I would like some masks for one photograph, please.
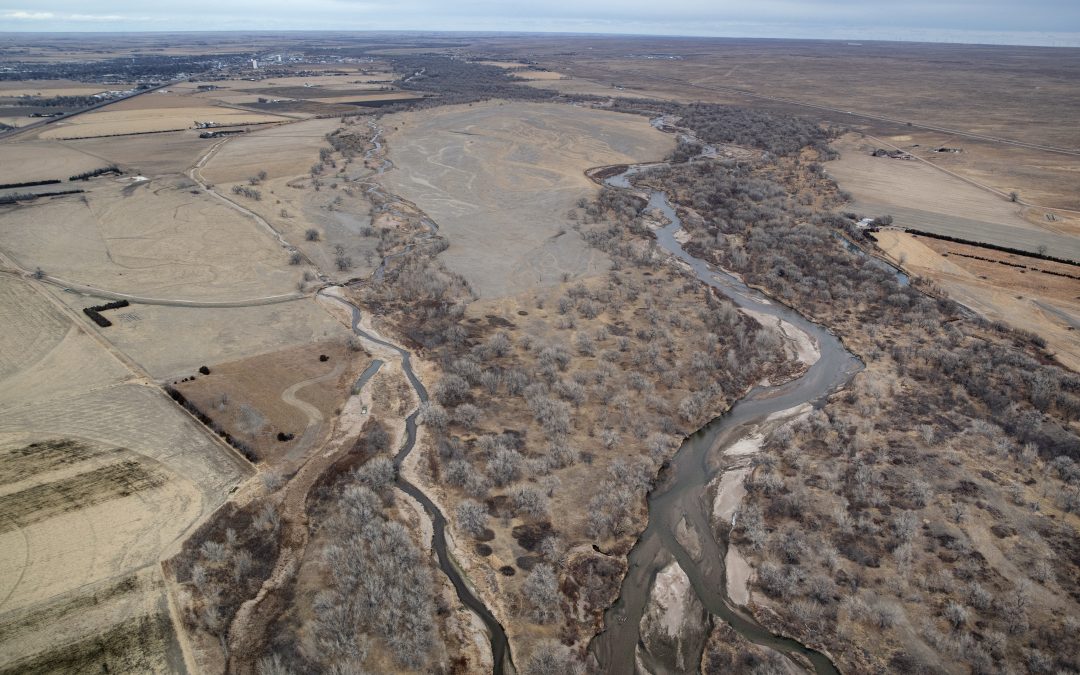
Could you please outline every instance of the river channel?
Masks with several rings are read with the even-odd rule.
[[[758,386],[726,412],[686,439],[648,497],[649,523],[628,556],[628,569],[617,600],[605,613],[605,630],[590,644],[590,652],[602,673],[633,673],[640,636],[639,626],[656,575],[673,557],[688,577],[694,593],[714,619],[725,621],[747,640],[790,656],[800,654],[812,664],[816,674],[837,673],[836,668],[826,656],[791,639],[774,635],[728,599],[724,563],[727,544],[713,536],[707,486],[724,469],[715,460],[725,449],[753,431],[771,415],[805,404],[820,404],[827,395],[845,385],[862,367],[862,362],[846,350],[836,336],[790,308],[772,300],[733,277],[686,252],[675,236],[683,224],[664,193],[650,190],[648,207],[662,213],[670,223],[655,233],[658,245],[685,263],[698,279],[727,295],[738,307],[782,319],[808,334],[818,345],[821,356],[803,376],[778,386]],[[702,544],[702,553],[695,559],[679,544],[674,532],[682,520]],[[631,190],[630,177],[651,166],[632,167],[604,181],[611,187]],[[677,673],[673,658],[646,663],[654,673]]]

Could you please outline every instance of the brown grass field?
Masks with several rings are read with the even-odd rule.
[[[250,218],[203,193],[186,177],[167,176],[139,182],[128,178],[102,177],[84,185],[90,192],[24,205],[0,207],[0,246],[27,270],[39,267],[63,280],[104,289],[158,298],[193,300],[237,300],[292,293],[301,272],[289,266],[286,252]]]
[[[263,463],[277,465],[302,458],[305,452],[320,445],[325,438],[359,374],[368,364],[368,358],[350,351],[341,339],[305,344],[249,358],[213,365],[210,375],[175,384],[177,389],[225,429],[252,447]],[[278,432],[295,435],[293,439],[284,442],[277,439]],[[329,356],[329,361],[320,361],[322,355]]]
[[[849,209],[874,217],[887,214],[895,216],[895,225],[1036,252],[1042,247],[1058,256],[1080,260],[1080,231],[1067,226],[1067,222],[1039,220],[1026,217],[1029,210],[1041,215],[1045,210],[1030,209],[972,185],[956,177],[943,173],[928,163],[916,160],[902,160],[870,156],[871,152],[883,144],[871,138],[860,139],[852,135],[834,144],[841,154],[841,159],[827,163],[825,168],[843,190],[850,192],[854,199]],[[902,147],[910,145],[907,141],[894,141]]]

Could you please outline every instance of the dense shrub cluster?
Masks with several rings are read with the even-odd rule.
[[[100,327],[104,328],[112,325],[112,322],[103,316],[101,312],[114,309],[123,308],[129,306],[128,300],[120,300],[109,303],[84,308],[83,312]]]
[[[84,181],[97,176],[109,174],[119,174],[120,170],[117,166],[113,165],[107,167],[103,167],[78,174],[69,177],[69,181]]]
[[[4,184],[0,184],[0,189],[7,189],[37,186],[61,183],[61,179],[52,179],[48,180],[42,180],[25,182]]]

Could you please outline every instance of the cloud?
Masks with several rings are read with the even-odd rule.
[[[6,10],[0,13],[0,18],[18,21],[83,22],[113,22],[136,21],[148,21],[155,20],[151,17],[114,14],[61,13],[47,11]]]
[[[752,37],[911,40],[1080,45],[1080,3],[1076,0],[1026,0],[1021,11],[1014,0],[746,0],[527,0],[233,0],[186,0],[182,2],[150,2],[138,0],[38,0],[27,10],[27,0],[0,0],[0,31],[295,30],[412,30],[604,33]],[[4,11],[7,3],[23,5]]]

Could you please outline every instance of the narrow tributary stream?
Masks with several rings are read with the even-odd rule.
[[[807,403],[817,403],[848,382],[863,366],[833,334],[793,310],[770,299],[736,279],[686,252],[675,236],[682,224],[663,191],[649,192],[649,208],[660,210],[670,223],[656,232],[657,244],[685,263],[698,279],[726,294],[741,308],[773,316],[793,324],[816,341],[822,354],[803,376],[779,386],[757,386],[727,412],[687,438],[648,497],[649,523],[628,556],[629,568],[617,600],[605,613],[605,630],[592,641],[590,651],[602,673],[635,673],[635,656],[640,637],[639,625],[656,575],[673,557],[688,577],[695,594],[709,613],[731,625],[745,639],[789,656],[798,653],[809,659],[817,673],[837,673],[828,657],[795,641],[773,634],[731,603],[727,593],[724,563],[727,543],[717,540],[711,526],[707,484],[721,472],[710,459],[763,423],[769,415]],[[678,542],[674,530],[682,519],[704,546],[696,562]],[[630,190],[630,175],[650,167],[633,167],[604,181],[610,186]],[[658,672],[679,672],[673,663],[653,664]]]
[[[418,409],[406,418],[406,440],[394,458],[397,487],[421,504],[431,519],[433,527],[433,537],[432,546],[436,553],[440,569],[451,582],[461,602],[478,616],[485,626],[489,636],[495,675],[514,672],[505,632],[502,626],[465,580],[464,574],[448,551],[446,536],[446,519],[443,513],[425,493],[402,475],[401,466],[416,444]],[[359,336],[392,350],[401,356],[402,369],[422,404],[428,401],[428,392],[411,367],[411,355],[407,350],[365,331],[360,327],[361,313],[357,306],[339,296],[327,294],[322,296],[338,302],[349,308],[352,318],[352,331]]]

